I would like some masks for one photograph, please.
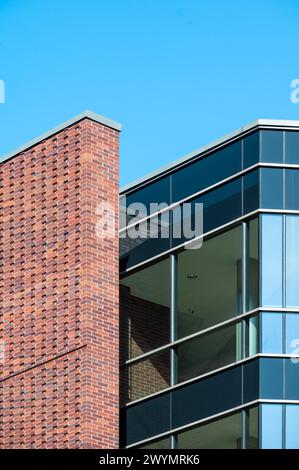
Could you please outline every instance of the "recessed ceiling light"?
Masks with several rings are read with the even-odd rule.
[[[191,273],[187,275],[187,278],[193,280],[198,278],[198,275],[194,273]]]

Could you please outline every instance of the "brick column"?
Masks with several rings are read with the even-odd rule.
[[[54,132],[3,162],[0,168],[0,339],[4,345],[4,360],[0,367],[0,448],[51,448],[118,447],[118,237],[99,239],[95,231],[97,204],[101,201],[109,202],[117,214],[118,194],[118,131],[89,117],[82,116],[71,124]]]

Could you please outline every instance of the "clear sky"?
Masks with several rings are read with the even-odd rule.
[[[256,118],[299,119],[299,104],[293,104],[290,99],[290,82],[299,77],[299,0],[42,0],[0,0],[0,79],[5,81],[6,103],[0,105],[0,151],[1,155],[86,109],[90,109],[122,123],[121,146],[121,184],[126,184],[171,161]]]

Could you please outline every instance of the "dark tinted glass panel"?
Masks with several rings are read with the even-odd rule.
[[[192,200],[191,203],[193,206],[191,213],[191,222],[187,220],[184,212],[184,216],[177,224],[179,223],[195,227],[194,216],[194,210],[195,204],[203,204],[203,231],[205,233],[238,218],[242,215],[242,186],[241,179],[237,179]],[[178,246],[188,240],[186,237],[182,236],[182,238],[178,237],[172,239],[172,247]],[[183,235],[183,230],[180,231]],[[188,211],[187,214],[190,219]]]
[[[177,337],[183,337],[201,330],[230,318],[241,312],[241,297],[242,293],[241,276],[242,268],[241,264],[242,254],[242,227],[238,226],[234,228],[203,242],[202,248],[192,250],[186,250],[178,254],[177,311]],[[213,290],[213,295],[211,295],[211,285]]]
[[[249,221],[249,258],[247,262],[248,282],[248,290],[247,307],[249,311],[255,308],[259,305],[259,220],[260,219],[256,218]]]
[[[136,203],[140,203],[145,205],[148,216],[151,212],[150,203],[159,203],[159,204],[164,202],[168,204],[170,203],[170,177],[168,176],[147,185],[132,193],[126,194],[126,206],[128,209],[130,205]],[[134,214],[128,211],[127,218],[127,223],[129,223]]]
[[[169,258],[166,259],[141,270],[124,278],[120,282],[120,328],[122,348],[122,362],[154,349],[169,342],[170,322],[170,265]]]
[[[285,398],[289,400],[299,400],[299,366],[298,357],[291,359],[285,359],[285,367],[286,371],[285,384],[286,394]],[[297,354],[298,356],[298,351]]]
[[[240,171],[241,171],[241,142],[239,141],[193,163],[175,172],[172,177],[172,186],[173,202],[177,201],[204,189]]]
[[[149,357],[149,358],[132,364],[121,370],[121,387],[122,391],[121,395],[122,399],[122,405],[128,402],[136,400],[164,389],[170,387],[170,355],[169,351],[167,351]]]
[[[285,172],[286,181],[285,183],[286,189],[286,193],[285,197],[286,201],[286,209],[295,210],[299,209],[299,170],[294,170],[287,169]]]
[[[260,360],[260,394],[261,398],[270,399],[283,399],[283,363],[282,359],[264,358]]]
[[[243,366],[243,378],[244,382],[243,389],[243,403],[247,403],[257,399],[259,396],[259,361],[257,359],[246,362]]]
[[[173,426],[176,427],[216,414],[227,409],[232,408],[241,404],[241,375],[242,377],[241,365],[212,376],[195,383],[190,384],[173,391]]]
[[[241,359],[241,323],[225,328],[199,337],[182,344],[177,347],[178,382],[181,382],[229,364]]]
[[[261,171],[261,207],[269,209],[283,209],[283,169],[263,168],[259,171]]]
[[[287,131],[286,130],[285,135],[286,163],[291,164],[299,164],[299,132],[295,132]]]
[[[242,215],[242,196],[241,192],[242,190],[241,179],[237,179],[217,189],[206,194],[198,202],[203,202],[204,213],[203,217],[204,231],[205,233],[232,220],[236,219]]]
[[[278,163],[282,163],[283,159],[283,135],[282,131],[270,131],[261,131],[261,161],[264,162]]]
[[[124,445],[128,445],[151,437],[167,431],[170,429],[170,394],[165,394],[158,397],[147,400],[144,402],[134,405],[122,410],[122,420],[121,418],[122,431],[124,438]]]
[[[177,437],[177,445],[178,449],[241,449],[242,423],[242,416],[240,412],[232,415],[225,417],[207,424],[205,424],[179,434]]]
[[[244,138],[244,169],[257,163],[258,163],[259,159],[259,134],[260,133],[256,132]]]
[[[259,448],[259,410],[258,406],[257,406],[250,408],[248,411],[248,436],[247,443],[246,447],[250,449],[255,449]]]
[[[166,213],[162,217],[160,214],[158,218],[154,217],[145,222],[142,223],[135,227],[128,229],[125,234],[121,233],[120,244],[120,271],[122,272],[142,262],[168,250],[170,247],[169,227],[166,221]],[[138,231],[138,236],[136,235]],[[155,236],[152,235],[153,232]]]
[[[246,214],[256,210],[259,208],[259,170],[255,170],[250,172],[243,177],[244,185],[244,207],[243,211],[245,215]]]

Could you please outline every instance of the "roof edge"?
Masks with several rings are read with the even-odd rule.
[[[73,117],[57,126],[34,138],[28,142],[22,145],[16,149],[0,157],[0,164],[7,160],[32,147],[42,141],[52,136],[66,128],[86,118],[104,125],[117,131],[121,131],[122,125],[119,123],[89,110],[85,110],[85,111]]]
[[[299,120],[287,120],[265,119],[256,119],[233,131],[218,138],[206,145],[195,150],[152,172],[120,188],[120,194],[124,193],[137,187],[151,180],[160,176],[164,173],[170,171],[178,166],[199,155],[213,149],[213,148],[241,135],[249,131],[259,127],[272,127],[276,128],[280,127],[295,128],[299,128]]]

